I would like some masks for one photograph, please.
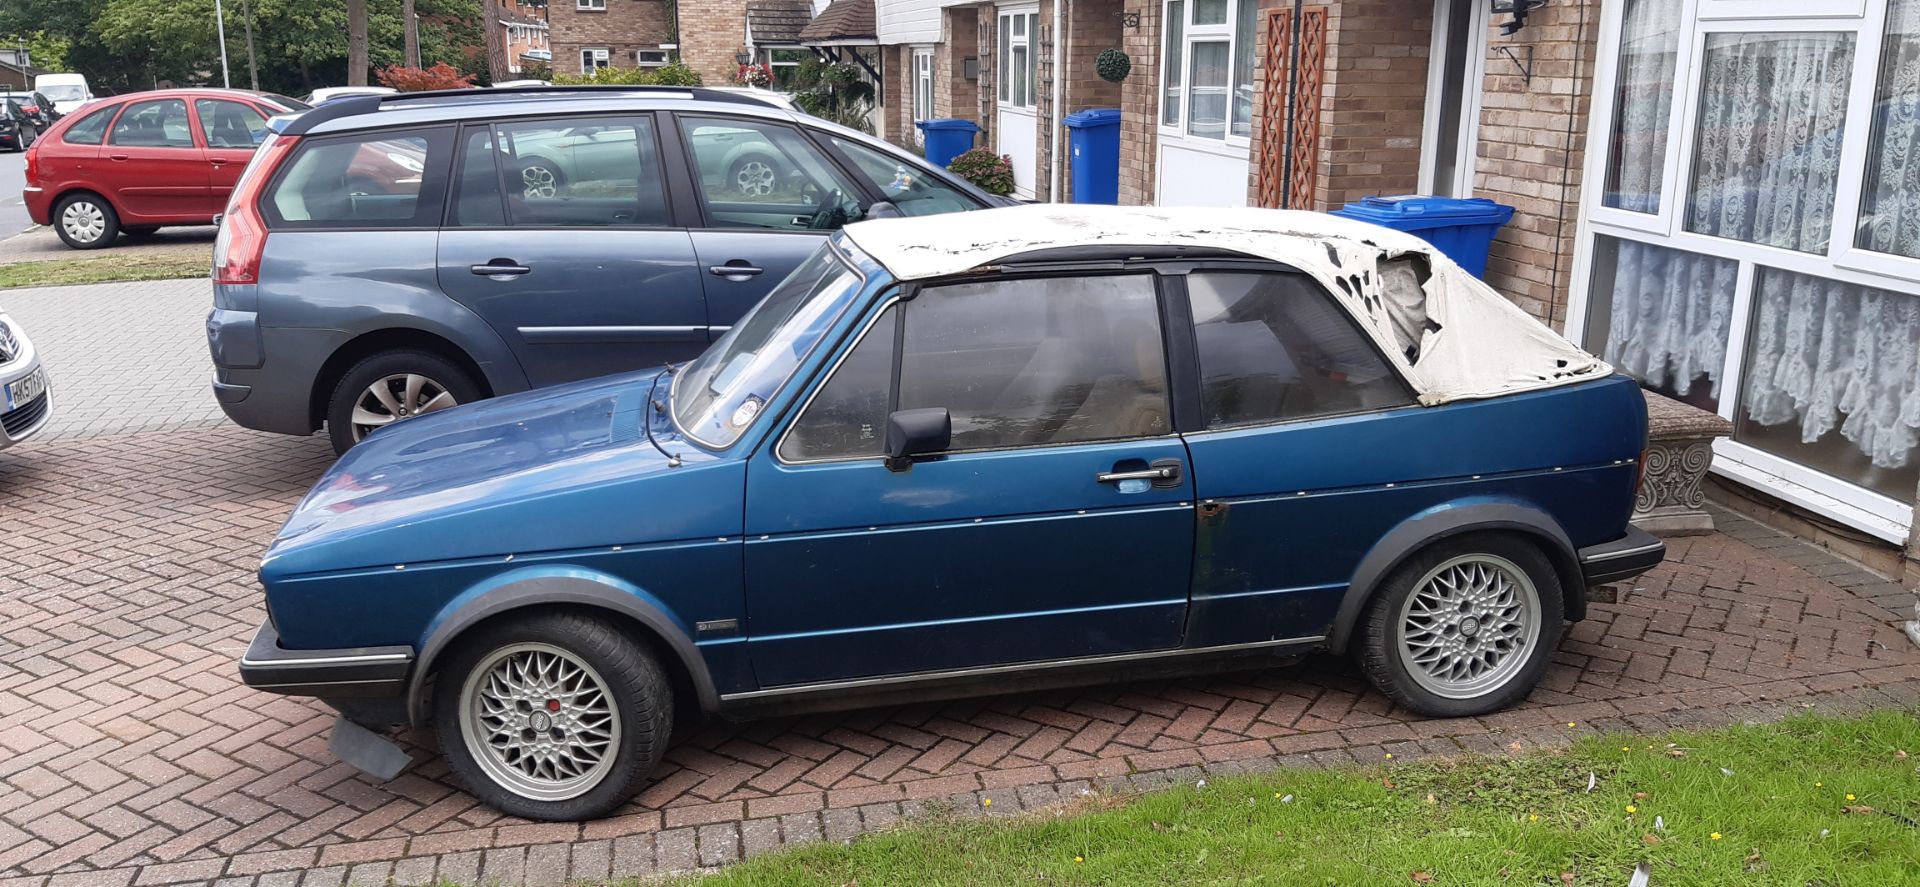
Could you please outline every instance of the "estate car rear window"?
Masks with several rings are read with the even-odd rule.
[[[453,140],[447,128],[421,130],[387,131],[305,141],[272,185],[263,205],[272,227],[310,228],[359,227],[433,227],[437,221],[444,187],[446,161]]]

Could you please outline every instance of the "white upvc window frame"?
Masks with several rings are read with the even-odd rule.
[[[1590,347],[1590,298],[1597,237],[1605,236],[1738,261],[1718,414],[1731,421],[1737,421],[1756,281],[1763,266],[1920,297],[1920,260],[1871,252],[1853,247],[1888,7],[1886,0],[1847,2],[1837,15],[1832,4],[1812,8],[1802,0],[1683,0],[1682,35],[1678,43],[1673,106],[1659,213],[1648,214],[1604,207],[1601,202],[1607,174],[1624,6],[1612,3],[1603,8],[1590,134],[1600,134],[1587,156],[1571,279],[1565,332],[1574,342]],[[1849,86],[1841,165],[1827,252],[1809,253],[1686,231],[1683,222],[1696,152],[1698,101],[1703,86],[1705,43],[1710,33],[1853,32],[1855,68]],[[1730,438],[1716,440],[1712,470],[1813,512],[1897,544],[1906,541],[1915,506]]]
[[[581,70],[583,74],[591,73],[595,70],[611,67],[611,53],[609,48],[596,48],[584,47],[580,51]]]
[[[1466,54],[1461,114],[1454,167],[1454,181],[1449,184],[1452,193],[1458,196],[1472,196],[1477,162],[1478,128],[1483,106],[1486,63],[1489,51],[1490,3],[1476,1],[1472,6],[1470,28],[1471,44],[1458,50]],[[1440,91],[1452,49],[1447,45],[1453,3],[1449,0],[1433,0],[1433,22],[1417,184],[1418,193],[1437,194],[1439,183],[1435,182],[1443,99]]]
[[[1037,5],[1014,5],[995,7],[996,25],[995,99],[998,109],[1032,114],[1037,112],[1039,60],[1040,41],[1036,32],[1039,27],[1039,9]],[[1004,68],[998,64],[999,57],[1006,56],[1010,68],[1014,47],[1025,48],[1027,57],[1024,94],[1016,97],[1011,94],[1012,79]],[[1013,23],[1017,20],[1021,24],[1017,35]]]
[[[1156,127],[1161,141],[1173,140],[1183,148],[1244,158],[1250,155],[1251,135],[1233,134],[1233,104],[1236,87],[1232,68],[1242,40],[1256,41],[1263,22],[1258,10],[1259,0],[1227,0],[1225,22],[1221,24],[1196,25],[1192,23],[1197,0],[1178,0],[1184,3],[1179,76],[1180,106],[1177,121],[1168,124],[1163,109],[1156,109]],[[1194,45],[1223,42],[1227,49],[1226,117],[1223,123],[1225,130],[1221,138],[1192,134],[1193,78]],[[1165,31],[1171,5],[1177,0],[1160,0],[1162,31],[1159,79],[1156,83],[1156,100],[1164,102],[1169,65],[1175,62],[1165,50]],[[1237,24],[1242,3],[1257,4],[1252,33],[1239,34]],[[1262,61],[1256,50],[1248,88],[1257,86]]]
[[[607,0],[576,0],[575,11],[594,12],[605,12],[607,8]]]
[[[910,53],[911,105],[910,110],[915,123],[931,119],[934,113],[933,68],[934,47],[929,46],[914,46]],[[923,144],[925,135],[920,127],[914,126],[915,144]]]
[[[634,49],[634,62],[637,67],[658,67],[666,65],[671,61],[671,54],[669,50],[653,48]],[[657,60],[650,60],[644,57],[647,54],[658,54]]]

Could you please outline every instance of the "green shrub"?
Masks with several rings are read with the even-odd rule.
[[[701,79],[698,73],[683,63],[676,62],[656,67],[611,67],[599,68],[588,74],[555,74],[551,82],[567,85],[639,85],[696,86],[701,85]]]
[[[1015,186],[1010,156],[996,155],[987,148],[974,148],[959,155],[948,165],[948,169],[989,193],[999,195],[1011,194]]]

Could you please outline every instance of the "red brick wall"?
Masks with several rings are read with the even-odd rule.
[[[697,71],[706,85],[730,85],[738,69],[736,54],[744,46],[746,0],[699,0],[679,3],[680,51],[682,60]],[[631,2],[648,2],[648,0],[608,0],[609,6]]]
[[[1486,71],[1476,162],[1475,193],[1516,207],[1516,214],[1493,245],[1486,280],[1526,310],[1560,330],[1564,328],[1592,91],[1600,16],[1600,0],[1563,0],[1531,13],[1524,29],[1507,38],[1493,32]],[[1524,60],[1524,46],[1532,46],[1532,82],[1522,77],[1516,64],[1500,50],[1504,45]]]
[[[553,0],[548,12],[550,27],[549,33],[555,73],[582,74],[580,52],[584,48],[605,48],[610,50],[609,64],[620,67],[632,67],[635,63],[634,50],[642,48],[652,49],[673,39],[668,29],[664,5],[660,0],[607,0],[606,10],[578,10],[574,0]],[[686,12],[684,6],[681,13],[684,31]]]
[[[1159,62],[1161,31],[1161,3],[1157,0],[1124,0],[1123,11],[1139,16],[1139,27],[1123,28],[1120,48],[1128,54],[1132,63],[1131,73],[1120,85],[1120,106],[1122,110],[1119,201],[1124,205],[1153,204],[1157,141]]]
[[[963,76],[965,58],[976,57],[978,46],[977,28],[980,15],[977,7],[962,6],[943,9],[943,43],[934,50],[934,112],[936,117],[969,119],[979,124],[980,103],[977,80],[968,80]]]
[[[1323,88],[1315,208],[1332,209],[1369,195],[1413,192],[1417,184],[1427,81],[1433,5],[1429,0],[1360,0],[1329,5],[1326,72]]]

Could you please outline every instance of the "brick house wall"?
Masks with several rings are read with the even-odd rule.
[[[580,51],[587,48],[608,48],[610,66],[631,67],[635,64],[634,50],[658,48],[658,44],[672,42],[664,5],[660,0],[607,0],[605,10],[578,9],[575,0],[554,0],[548,9],[549,35],[553,57],[552,67],[556,73],[583,74]],[[687,12],[682,8],[683,30]]]
[[[679,6],[681,59],[698,73],[705,85],[720,86],[732,84],[739,68],[736,56],[746,41],[746,0],[698,0],[698,2],[682,2]],[[609,4],[628,2],[655,2],[655,0],[608,0]]]
[[[1475,194],[1516,207],[1516,214],[1493,245],[1486,277],[1488,283],[1539,319],[1564,332],[1577,224],[1600,21],[1600,0],[1564,0],[1531,13],[1525,28],[1508,38],[1493,33],[1484,82],[1483,107],[1477,142]],[[1525,45],[1533,47],[1532,77],[1529,83],[1500,47],[1511,47],[1523,60]]]
[[[1121,18],[1111,4],[1081,1],[1068,5],[1065,40],[1066,74],[1062,117],[1093,108],[1118,108],[1122,101],[1122,85],[1098,77],[1096,59],[1103,50],[1121,48],[1123,43]],[[1072,158],[1068,132],[1062,122],[1059,136],[1062,155],[1061,201],[1072,198]],[[1041,168],[1046,169],[1049,145],[1043,144],[1041,148]],[[1042,22],[1044,28],[1051,28],[1051,20]]]
[[[980,101],[978,81],[964,78],[964,60],[976,57],[978,42],[976,31],[981,15],[979,7],[961,6],[942,9],[942,27],[943,43],[936,47],[934,59],[934,112],[936,117],[969,119],[979,124]]]
[[[1119,198],[1122,205],[1141,205],[1154,203],[1155,164],[1157,155],[1157,126],[1159,111],[1159,56],[1161,44],[1161,3],[1156,0],[1124,0],[1123,12],[1139,16],[1139,27],[1122,29],[1120,48],[1129,55],[1132,65],[1131,73],[1120,85],[1119,106],[1122,110]]]
[[[876,131],[880,137],[903,147],[912,148],[916,145],[913,123],[911,65],[913,48],[908,44],[881,46],[884,100],[877,114]]]
[[[997,126],[997,83],[1001,73],[997,67],[997,34],[998,20],[992,4],[978,4],[975,51],[980,62],[980,76],[976,86],[976,96],[979,108],[977,121],[982,128],[978,144],[990,147],[995,145],[995,130]]]

